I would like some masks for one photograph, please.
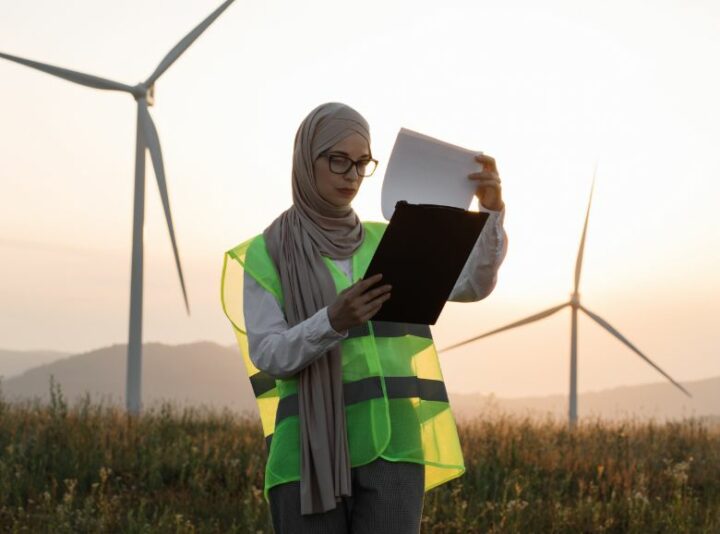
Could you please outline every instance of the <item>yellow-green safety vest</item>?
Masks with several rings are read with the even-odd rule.
[[[390,461],[407,461],[425,464],[425,492],[463,474],[465,466],[454,417],[451,411],[438,357],[428,325],[372,321],[350,329],[347,337],[341,341],[344,394],[348,441],[352,468],[366,464],[380,457]],[[300,444],[297,375],[284,379],[275,378],[255,367],[250,357],[243,313],[243,279],[245,270],[266,290],[272,294],[283,310],[283,296],[279,276],[261,234],[225,252],[221,280],[221,300],[224,312],[230,321],[256,398],[268,452],[265,474],[264,497],[268,502],[268,490],[275,485],[300,479]],[[352,281],[327,257],[323,258],[332,275],[338,293],[363,276],[388,223],[364,222],[365,239],[352,258]]]

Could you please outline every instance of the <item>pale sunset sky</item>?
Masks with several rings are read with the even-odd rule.
[[[143,341],[176,344],[208,339],[229,346],[235,339],[220,306],[219,286],[223,252],[262,230],[291,203],[290,177],[293,140],[300,121],[318,104],[334,100],[350,104],[368,119],[379,170],[365,181],[353,206],[363,220],[381,220],[380,193],[387,160],[401,126],[496,157],[502,181],[509,249],[493,294],[474,304],[448,303],[433,332],[439,348],[567,301],[594,167],[598,169],[581,282],[582,303],[613,325],[679,382],[720,375],[720,68],[720,3],[713,1],[470,1],[466,2],[374,1],[361,2],[236,0],[156,83],[155,104],[150,110],[160,134],[172,211],[192,314],[186,314],[154,175],[147,159]],[[128,329],[136,104],[129,94],[87,88],[0,58],[0,348],[85,351],[127,341]],[[145,79],[174,44],[222,2],[203,0],[52,1],[16,2],[1,0],[0,51],[134,85]],[[511,397],[568,392],[570,311],[566,309],[548,319],[440,355],[449,391],[491,393]],[[580,314],[578,391],[666,380],[613,337]]]

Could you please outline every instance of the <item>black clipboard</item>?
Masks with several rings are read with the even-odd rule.
[[[429,204],[411,204],[405,201],[399,201],[363,278],[367,279],[375,274],[382,273],[383,277],[378,285],[392,284],[391,296],[371,320],[400,322],[431,325],[435,324],[489,216],[487,212],[475,212],[453,207]]]

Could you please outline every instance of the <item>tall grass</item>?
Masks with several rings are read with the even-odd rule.
[[[58,386],[51,382],[51,402],[7,403],[0,392],[0,527],[2,532],[110,532],[149,533],[272,532],[267,505],[262,496],[265,446],[258,419],[204,408],[178,408],[167,403],[133,418],[119,408],[83,399],[70,408]],[[466,475],[426,493],[422,532],[720,532],[720,433],[695,420],[665,424],[630,421],[612,424],[599,421],[582,421],[574,432],[551,420],[539,421],[496,415],[459,425],[467,468]]]

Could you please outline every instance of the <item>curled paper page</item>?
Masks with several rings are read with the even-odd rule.
[[[467,210],[471,204],[476,188],[475,182],[469,179],[467,174],[482,171],[482,164],[475,160],[475,156],[482,153],[459,147],[405,128],[401,128],[396,139],[388,164],[382,187],[382,212],[386,220],[390,220],[398,201],[404,200],[412,204],[432,204],[456,207]]]

